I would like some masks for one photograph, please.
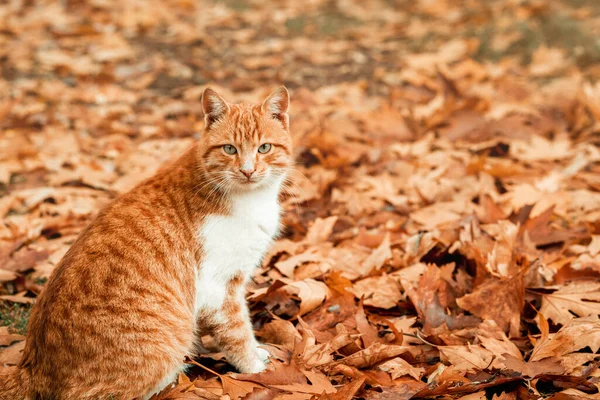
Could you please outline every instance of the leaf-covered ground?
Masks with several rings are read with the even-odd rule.
[[[182,152],[203,131],[199,95],[208,84],[233,101],[256,101],[282,82],[292,91],[292,124],[297,156],[295,183],[285,192],[285,235],[272,247],[247,294],[258,335],[274,356],[269,371],[256,375],[236,375],[206,337],[204,354],[191,355],[189,373],[159,399],[310,399],[374,399],[453,398],[476,399],[599,398],[600,374],[600,108],[600,5],[594,0],[547,1],[539,0],[219,1],[159,0],[13,1],[0,4],[0,279],[0,365],[9,369],[19,360],[29,308],[69,245],[100,208]]]

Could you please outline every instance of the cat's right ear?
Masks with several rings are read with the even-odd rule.
[[[205,129],[208,129],[213,123],[221,118],[229,112],[229,106],[226,101],[211,88],[206,88],[203,93],[201,102],[203,108],[205,123]]]

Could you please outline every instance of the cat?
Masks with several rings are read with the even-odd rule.
[[[292,141],[289,130],[289,92],[281,86],[260,105],[228,103],[212,89],[206,89],[202,97],[205,125],[202,135],[182,157],[110,204],[82,232],[56,268],[32,310],[23,357],[15,372],[0,378],[0,399],[115,399],[149,398],[173,381],[183,369],[185,356],[194,352],[201,334],[211,333],[231,364],[243,373],[257,373],[265,369],[269,353],[260,347],[253,333],[245,297],[245,287],[268,247],[280,230],[279,192],[292,164]]]

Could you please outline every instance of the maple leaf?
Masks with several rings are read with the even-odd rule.
[[[338,334],[333,338],[327,342],[319,345],[316,342],[315,336],[305,322],[299,319],[299,323],[302,328],[300,332],[302,336],[302,340],[296,342],[294,350],[294,356],[297,364],[309,368],[317,366],[322,366],[330,363],[334,360],[332,353],[354,342],[360,335],[347,333],[341,325],[337,325]]]
[[[338,389],[336,393],[332,394],[324,394],[318,397],[317,400],[349,400],[353,399],[356,393],[362,386],[366,378],[359,378],[345,385]]]
[[[264,386],[290,392],[315,394],[328,393],[333,393],[335,390],[328,378],[320,372],[315,370],[302,370],[293,362],[289,364],[283,364],[273,360],[269,369],[258,374],[236,374],[235,379],[258,383]]]
[[[595,353],[600,349],[600,321],[597,316],[585,318],[572,319],[555,334],[550,334],[548,324],[543,315],[540,311],[538,315],[539,326],[542,333],[541,337],[536,343],[529,361],[536,361],[551,357],[563,357],[567,355],[583,348],[588,347]]]
[[[457,304],[464,309],[483,319],[490,319],[494,321],[505,331],[510,331],[511,336],[518,336],[520,324],[520,316],[524,303],[524,286],[522,276],[519,274],[513,277],[504,279],[490,278],[480,285],[471,293],[457,299]]]
[[[390,245],[390,236],[388,232],[381,243],[362,263],[362,267],[365,272],[365,275],[367,275],[374,269],[378,269],[382,267],[385,261],[387,261],[392,255]]]
[[[402,376],[408,375],[419,381],[424,372],[424,368],[416,367],[411,366],[410,364],[400,357],[395,358],[387,361],[377,366],[377,368],[383,371],[390,373],[392,380],[394,380]]]
[[[299,314],[303,315],[311,311],[321,304],[329,294],[329,290],[326,285],[322,282],[311,279],[307,279],[300,281],[295,281],[284,278],[280,280],[288,285],[283,288],[283,290],[290,290],[301,299]]]
[[[375,342],[370,346],[338,361],[335,364],[340,363],[358,368],[362,368],[369,367],[384,360],[395,357],[408,351],[410,347],[406,346],[388,345]]]
[[[540,361],[532,361],[526,362],[509,354],[505,354],[503,357],[503,364],[510,369],[518,372],[527,377],[533,378],[546,373],[553,373],[560,374],[564,372],[565,370],[557,359],[553,358]]]
[[[399,283],[397,277],[388,275],[383,275],[378,277],[371,277],[360,280],[354,284],[353,290],[357,297],[364,297],[364,303],[367,305],[387,309],[394,308],[402,297]]]
[[[445,325],[451,329],[456,329],[467,326],[475,325],[481,321],[473,317],[449,314],[446,307],[442,306],[442,302],[447,303],[444,305],[450,305],[454,297],[451,292],[449,284],[442,279],[441,272],[437,266],[433,265],[415,264],[413,267],[403,269],[399,273],[401,282],[406,291],[407,295],[415,306],[424,326],[423,331],[428,334]]]
[[[573,282],[563,286],[551,294],[542,295],[542,306],[539,313],[541,313],[554,321],[555,323],[566,324],[574,317],[570,312],[582,317],[596,315],[600,314],[600,282]]]
[[[486,320],[477,329],[476,336],[481,343],[481,345],[491,352],[500,359],[504,357],[506,353],[518,359],[522,359],[521,353],[515,344],[508,339],[503,331],[497,326],[495,322],[491,320]]]
[[[12,333],[10,333],[8,327],[0,327],[0,346],[8,346],[15,342],[25,340],[26,337],[23,335]]]
[[[266,324],[257,332],[257,336],[265,340],[267,343],[278,344],[290,349],[293,349],[296,340],[301,339],[300,335],[292,323],[289,321],[281,319],[274,319]]]
[[[365,348],[369,347],[373,343],[378,340],[378,333],[377,328],[373,327],[369,322],[366,315],[363,306],[363,302],[361,298],[356,314],[356,324],[358,332],[362,335],[361,339]]]
[[[495,358],[492,352],[478,345],[468,345],[466,346],[443,346],[439,347],[440,352],[450,364],[459,370],[469,371],[482,370],[492,367],[495,360]]]

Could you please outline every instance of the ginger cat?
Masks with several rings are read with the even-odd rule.
[[[257,373],[267,368],[268,352],[260,347],[254,336],[245,299],[245,286],[279,229],[280,222],[279,191],[292,162],[292,142],[289,132],[289,95],[283,86],[270,95],[261,105],[229,104],[212,89],[204,90],[202,101],[205,117],[205,130],[198,142],[178,160],[109,205],[80,235],[57,267],[31,313],[23,358],[15,372],[0,378],[0,399],[117,399],[148,398],[174,380],[184,367],[184,356],[193,354],[200,333],[211,333],[231,364],[243,373]]]

